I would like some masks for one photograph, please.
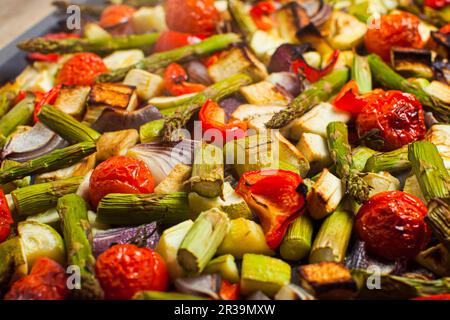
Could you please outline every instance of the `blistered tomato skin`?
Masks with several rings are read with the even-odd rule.
[[[169,29],[173,31],[192,33],[209,34],[214,32],[219,19],[219,14],[214,4],[214,0],[167,0],[165,2],[166,22]]]
[[[67,85],[92,85],[96,77],[100,74],[108,71],[106,66],[103,61],[102,58],[95,54],[91,53],[80,53],[75,55],[66,62],[61,69],[57,77],[57,83]]]
[[[358,135],[368,146],[380,151],[392,151],[412,142],[424,139],[426,131],[422,106],[415,96],[410,94],[399,91],[386,91],[378,90],[368,98],[368,102],[359,114],[357,118],[357,129]]]
[[[395,46],[413,48],[422,48],[424,44],[419,32],[419,18],[412,14],[403,12],[402,12],[383,15],[380,20],[369,25],[365,38],[365,46],[369,52],[378,54],[380,56],[386,61],[390,61],[391,48]]]
[[[406,193],[399,191],[390,191],[377,194],[362,206],[356,217],[355,227],[358,235],[366,244],[368,250],[372,253],[382,258],[393,260],[404,258],[410,259],[415,257],[427,244],[430,238],[430,233],[424,218],[427,213],[427,208],[420,199]]]
[[[134,245],[126,244],[122,245],[117,245],[112,247],[99,256],[96,262],[96,275],[105,293],[106,300],[127,300],[132,298],[137,292],[146,290],[153,291],[166,291],[168,286],[168,273],[165,263],[160,255],[152,250],[147,248],[140,248]]]
[[[91,176],[89,188],[91,204],[96,208],[101,199],[108,194],[113,193],[119,193],[142,194],[153,193],[154,189],[154,183],[152,174],[150,170],[144,162],[140,160],[124,156],[111,158],[97,166]]]

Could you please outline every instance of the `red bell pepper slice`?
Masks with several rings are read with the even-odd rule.
[[[178,96],[191,93],[195,93],[203,91],[207,87],[202,84],[192,83],[188,83],[188,76],[184,68],[180,65],[176,63],[172,63],[167,67],[165,71],[164,76],[165,87],[168,92],[174,96]]]
[[[207,100],[201,109],[199,113],[199,118],[202,123],[203,134],[210,130],[217,130],[221,134],[223,139],[222,142],[227,142],[232,140],[239,139],[245,137],[247,128],[247,124],[244,122],[234,122],[226,123],[225,111],[221,108],[218,104],[211,100]],[[213,142],[212,140],[207,142]]]
[[[37,116],[39,112],[43,106],[48,104],[50,105],[54,104],[60,92],[62,85],[60,85],[62,84],[58,85],[42,96],[36,96],[35,102],[34,119],[35,123],[40,121],[39,120]]]
[[[274,250],[279,246],[290,223],[296,218],[304,212],[306,203],[306,189],[300,176],[293,172],[284,170],[268,169],[248,172],[243,174],[236,189],[237,193],[244,197],[249,206],[255,211],[260,219],[267,243],[270,248]]]
[[[412,299],[413,300],[450,300],[450,294],[439,294],[435,295],[423,296]]]
[[[21,91],[23,90],[19,91],[14,101],[14,106],[21,102],[23,100],[24,100],[27,94],[26,91]]]
[[[222,280],[221,286],[220,290],[219,295],[222,300],[239,300],[240,291],[240,287],[238,283],[234,284],[231,283],[225,280]]]
[[[337,95],[333,103],[336,108],[356,114],[360,113],[363,108],[368,102],[364,96],[359,96],[359,90],[358,85],[355,80],[351,80],[343,87]]]
[[[60,55],[55,53],[48,54],[44,54],[36,52],[37,53],[30,53],[27,58],[31,61],[53,62],[57,62],[59,59]],[[45,39],[58,40],[70,38],[79,38],[80,36],[79,34],[61,33],[50,33],[52,34],[48,34],[43,37]]]
[[[276,10],[274,5],[272,1],[261,1],[256,4],[251,8],[250,13],[251,16],[258,29],[265,30],[263,31],[268,31],[272,29],[274,25],[274,23],[270,15]]]
[[[172,31],[163,31],[160,35],[155,45],[154,50],[156,52],[162,52],[171,50],[185,46],[195,44],[200,42],[206,38],[206,36],[197,34],[184,33],[180,32]]]
[[[326,67],[322,69],[318,69],[308,65],[302,56],[292,62],[291,68],[294,73],[302,73],[306,78],[306,79],[312,83],[316,82],[329,73],[333,70],[338,60],[340,54],[340,50],[335,50],[331,56]]]
[[[4,242],[8,237],[10,233],[11,229],[11,226],[14,222],[7,202],[6,198],[2,189],[0,189],[0,243]]]
[[[439,32],[445,34],[449,34],[450,32],[450,23],[444,26],[440,29],[439,28]]]

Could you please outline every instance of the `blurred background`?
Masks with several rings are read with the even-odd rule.
[[[38,22],[49,13],[50,13],[52,9],[51,2],[54,0],[0,0],[1,9],[0,12],[0,35],[1,33],[0,42],[0,48],[2,47],[20,35]]]

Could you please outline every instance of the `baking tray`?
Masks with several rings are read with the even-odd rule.
[[[60,30],[60,23],[65,17],[56,9],[24,33],[8,44],[0,50],[0,85],[5,83],[15,78],[27,65],[26,57],[27,53],[21,51],[16,47],[17,43],[30,38],[37,37]],[[81,0],[73,2],[79,4],[86,3],[99,4],[104,2],[101,0]]]

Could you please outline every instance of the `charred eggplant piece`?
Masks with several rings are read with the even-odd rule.
[[[445,57],[450,57],[450,33],[444,34],[446,33],[438,32],[431,32],[431,37],[434,41],[436,46],[437,46],[437,50],[438,54],[440,54]]]
[[[98,83],[93,86],[89,95],[89,99],[88,101],[90,106],[109,106],[115,108],[125,109],[129,111],[134,110],[137,106],[137,97],[135,92],[135,88],[130,86],[120,84],[106,83]]]
[[[295,2],[290,2],[282,7],[277,11],[275,15],[278,27],[278,31],[281,38],[291,43],[297,42],[296,35],[298,31],[310,23],[310,19],[306,11],[299,3]]]
[[[396,71],[408,77],[417,77],[431,79],[433,76],[433,63],[432,54],[430,50],[423,49],[403,48],[398,47],[394,47],[391,52],[391,60]]]

